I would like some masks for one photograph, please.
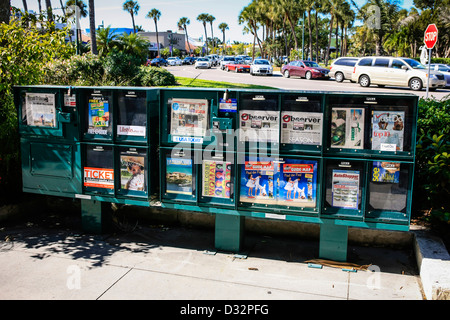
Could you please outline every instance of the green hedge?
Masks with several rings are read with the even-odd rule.
[[[416,209],[421,210],[429,210],[434,218],[448,222],[450,221],[450,112],[450,99],[439,101],[431,99],[420,99],[419,105],[418,124],[418,136],[416,150],[416,164],[414,190],[414,195],[413,199]]]

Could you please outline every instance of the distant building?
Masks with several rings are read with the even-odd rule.
[[[186,37],[184,33],[175,33],[170,30],[159,32],[158,33],[159,46],[160,50],[167,47],[170,48],[171,44],[175,48],[181,51],[183,55],[187,54],[186,43]],[[157,56],[158,49],[157,45],[157,41],[156,32],[141,32],[143,31],[137,33],[147,39],[151,44],[149,50],[150,52],[149,57],[152,58]]]

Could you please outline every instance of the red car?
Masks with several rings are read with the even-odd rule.
[[[283,66],[281,71],[284,77],[288,78],[292,76],[297,77],[303,77],[307,79],[329,79],[329,69],[324,68],[319,66],[316,62],[312,61],[302,60],[297,60],[289,63]]]
[[[250,73],[250,66],[249,64],[245,64],[242,60],[236,60],[236,62],[234,63],[226,64],[224,69],[227,71],[244,72]]]

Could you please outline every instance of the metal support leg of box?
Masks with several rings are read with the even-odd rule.
[[[107,216],[109,212],[108,207],[110,208],[111,204],[95,200],[88,200],[82,199],[81,202],[82,227],[83,231],[93,233],[100,234],[104,232],[108,229],[109,225],[110,217]]]
[[[215,214],[215,248],[219,250],[229,251],[234,252],[240,252],[244,236],[244,229],[245,221],[243,216],[236,215],[222,214]]]
[[[320,258],[325,259],[336,261],[347,261],[348,234],[348,226],[341,225],[337,225],[332,221],[324,221],[320,226],[320,239],[319,254]]]

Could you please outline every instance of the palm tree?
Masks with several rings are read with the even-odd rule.
[[[225,55],[226,53],[226,47],[225,34],[225,30],[228,30],[229,28],[227,23],[223,22],[219,24],[218,28],[222,31],[223,35],[223,46],[222,55]]]
[[[46,4],[47,12],[47,17],[48,21],[53,21],[52,7],[51,0],[45,0]]]
[[[134,33],[136,33],[136,28],[135,23],[134,16],[137,15],[140,8],[140,7],[136,0],[136,2],[131,0],[127,0],[127,1],[123,3],[123,10],[129,12],[131,16],[132,20],[133,30]]]
[[[22,0],[25,13],[26,12],[28,12],[27,3],[27,1],[26,0]]]
[[[190,20],[186,17],[181,17],[183,18],[180,18],[177,25],[179,26],[177,27],[182,27],[184,29],[186,36],[187,44],[188,42],[189,53],[191,53],[191,49],[188,35],[187,30],[187,25],[190,24]]]
[[[66,9],[75,6],[77,6],[79,10],[80,18],[82,17],[84,18],[88,16],[87,6],[86,5],[83,0],[67,0],[65,6]],[[65,16],[67,19],[72,18],[75,16],[76,12],[75,10],[68,10],[70,11],[65,11]],[[81,39],[81,30],[78,25],[76,27],[78,40],[79,39]],[[70,41],[72,41],[70,37]]]
[[[213,32],[213,22],[216,18],[214,16],[210,15],[208,15],[207,20],[210,23],[211,31],[212,46],[213,48],[212,52],[214,53],[215,48],[215,44]]]
[[[207,37],[206,24],[207,23],[209,18],[208,17],[209,15],[205,13],[204,13],[197,15],[197,19],[198,21],[203,23],[205,34],[205,39],[206,55],[208,55]]]
[[[90,27],[91,43],[91,53],[97,55],[98,53],[97,48],[97,44],[95,30],[96,30],[95,21],[95,5],[94,0],[89,0],[89,23]],[[48,1],[50,0],[45,0]]]
[[[261,55],[263,52],[261,42],[258,36],[257,32],[259,27],[258,24],[258,14],[256,8],[256,4],[253,2],[248,5],[248,6],[243,8],[238,17],[239,24],[246,23],[247,25],[244,30],[252,33],[254,37],[252,58],[254,59],[255,51],[255,45],[257,40],[260,49]]]
[[[154,8],[149,11],[146,17],[154,20],[155,25],[157,42],[157,46],[158,56],[160,56],[159,35],[158,37],[158,33],[157,22],[158,21],[161,15],[161,12],[158,10]]]
[[[109,26],[105,28],[100,28],[96,33],[98,47],[98,51],[100,56],[104,56],[108,54],[117,44],[117,35],[115,35],[111,29],[111,26]]]

